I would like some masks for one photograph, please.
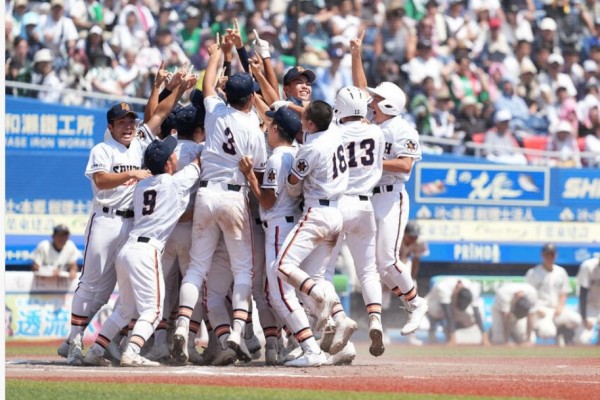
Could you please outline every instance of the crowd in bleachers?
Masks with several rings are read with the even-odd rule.
[[[421,135],[492,144],[494,151],[483,152],[491,160],[518,164],[539,163],[538,157],[521,155],[514,147],[526,147],[557,151],[556,157],[548,160],[552,166],[600,166],[600,3],[592,0],[311,0],[271,2],[267,0],[175,0],[170,3],[154,0],[52,0],[48,2],[13,0],[6,2],[6,80],[41,84],[54,89],[69,88],[98,93],[147,98],[151,88],[151,80],[162,59],[171,71],[186,63],[191,63],[196,71],[204,71],[208,60],[207,47],[237,19],[243,38],[250,52],[255,29],[261,38],[271,43],[271,60],[280,77],[292,66],[298,64],[315,71],[317,78],[313,84],[313,98],[332,102],[338,89],[352,84],[349,41],[365,29],[363,61],[369,84],[374,86],[383,81],[394,81],[409,94],[407,117],[413,121]],[[58,90],[36,92],[8,87],[7,94],[37,97],[44,101],[104,106],[102,102]],[[471,154],[474,149],[461,145],[429,146],[428,150]],[[580,151],[597,152],[598,156],[580,157]]]

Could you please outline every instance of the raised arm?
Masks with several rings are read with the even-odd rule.
[[[160,101],[159,91],[163,83],[167,82],[169,77],[169,73],[164,68],[164,61],[161,61],[161,64],[156,74],[149,98],[144,110],[144,123],[147,123],[149,121],[150,117],[155,111]]]
[[[364,71],[362,57],[362,43],[365,33],[364,28],[360,33],[358,37],[351,40],[350,44],[352,63],[352,74],[353,84],[361,89],[366,90],[367,86],[367,80],[366,75]]]
[[[279,100],[278,88],[278,84],[277,77],[272,65],[271,61],[270,46],[269,42],[260,38],[258,32],[254,28],[254,34],[256,39],[254,44],[255,48],[255,53],[257,53],[261,59],[264,69],[264,74],[267,81],[274,90],[276,95],[276,99],[274,100]]]
[[[203,91],[205,98],[207,97],[216,95],[215,83],[217,79],[217,72],[221,57],[222,53],[219,34],[217,34],[216,42],[208,47],[208,51],[210,56],[208,64],[205,73],[203,83]]]

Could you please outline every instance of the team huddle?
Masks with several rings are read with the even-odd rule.
[[[399,252],[408,218],[409,200],[405,187],[414,163],[422,159],[417,131],[400,116],[407,100],[402,90],[390,81],[368,89],[361,58],[361,37],[351,40],[354,85],[339,90],[334,105],[309,99],[314,73],[295,66],[283,78],[285,100],[280,100],[266,45],[258,38],[255,57],[240,62],[249,72],[239,72],[222,79],[219,71],[224,56],[224,69],[230,70],[233,45],[240,52],[239,30],[232,29],[209,48],[210,57],[200,90],[194,89],[198,78],[184,67],[172,74],[159,68],[142,122],[127,103],[114,104],[107,113],[108,128],[103,142],[92,149],[86,171],[94,192],[94,208],[85,232],[84,265],[72,305],[70,335],[57,351],[72,365],[108,365],[113,361],[128,367],[168,364],[225,365],[259,359],[262,345],[255,333],[252,316],[255,303],[264,338],[265,364],[304,367],[351,363],[356,354],[351,338],[358,324],[346,315],[332,283],[337,256],[345,240],[352,254],[369,322],[370,354],[376,357],[385,353],[381,316],[383,283],[405,303],[408,316],[402,335],[414,333],[427,311],[427,302],[417,294],[410,270],[400,259]],[[96,313],[108,300],[118,282],[119,296],[111,315],[103,324],[94,344],[83,354],[83,332]],[[209,334],[208,345],[201,354],[194,342],[203,321]],[[176,104],[190,90],[190,104],[182,108]]]

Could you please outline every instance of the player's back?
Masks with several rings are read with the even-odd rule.
[[[383,154],[384,160],[391,160],[400,157],[412,157],[414,162],[421,160],[422,156],[421,149],[419,142],[418,133],[411,125],[400,116],[396,116],[380,124],[384,137],[384,152]],[[411,173],[383,171],[380,185],[397,184],[403,184],[410,179]]]
[[[373,188],[379,183],[382,173],[383,155],[384,145],[383,134],[379,126],[366,123],[362,121],[351,121],[340,126],[349,172],[349,180],[346,195],[366,195],[371,193]]]
[[[248,113],[237,110],[227,105],[217,96],[211,96],[204,99],[207,114],[205,122],[206,132],[206,139],[201,158],[202,168],[202,174],[201,179],[205,181],[216,181],[239,185],[247,185],[246,178],[239,168],[239,162],[243,156],[252,156],[254,164],[254,170],[259,172],[266,162],[266,155],[264,134],[260,129],[259,120],[255,113]]]
[[[190,191],[199,178],[199,167],[195,164],[190,164],[174,175],[165,174],[155,175],[138,182],[134,192],[134,226],[130,234],[131,237],[148,237],[158,240],[164,245],[180,216],[184,212],[189,201],[189,195]]]
[[[300,200],[289,195],[286,189],[286,181],[292,167],[297,150],[294,146],[279,146],[274,149],[266,164],[265,174],[261,188],[274,190],[277,196],[276,200],[272,207],[267,210],[260,206],[260,218],[264,221],[279,217],[292,216],[298,212]]]

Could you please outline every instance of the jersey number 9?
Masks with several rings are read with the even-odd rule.
[[[153,213],[155,208],[157,192],[154,190],[148,190],[143,193],[143,201],[144,207],[142,210],[142,215],[149,215]]]

